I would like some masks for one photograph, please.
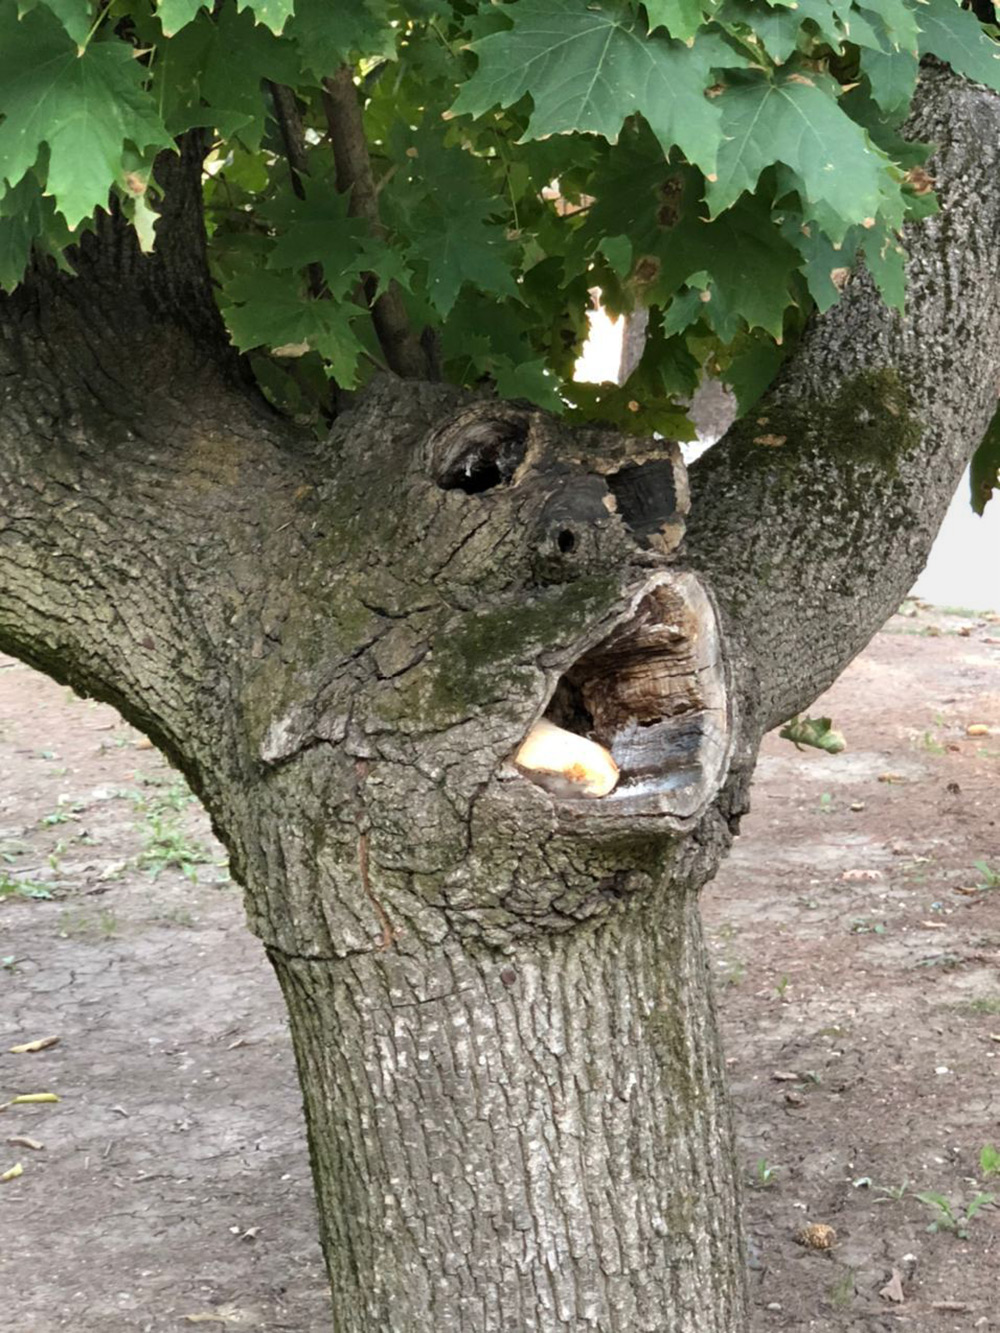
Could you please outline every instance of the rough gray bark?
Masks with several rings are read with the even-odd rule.
[[[747,1326],[734,1159],[695,901],[737,828],[762,728],[808,702],[869,638],[915,572],[996,397],[998,367],[998,101],[938,72],[925,79],[917,124],[942,144],[936,164],[947,212],[911,237],[913,284],[906,318],[888,317],[859,277],[841,307],[812,328],[758,420],[736,429],[699,471],[688,541],[677,550],[685,504],[671,446],[570,429],[537,411],[470,400],[447,387],[384,381],[339,420],[324,446],[304,442],[257,400],[223,345],[196,239],[196,156],[181,166],[159,258],[143,260],[113,222],[82,250],[77,279],[41,270],[0,309],[0,647],[119,707],[185,768],[230,850],[252,927],[265,943],[285,990],[301,1072],[337,1329],[350,1333],[523,1329],[735,1333]],[[597,802],[551,794],[519,773],[510,759],[543,711],[614,728],[633,692],[662,702],[660,771]],[[636,628],[654,588],[669,588],[679,614],[649,641]],[[715,602],[724,616],[718,652],[698,654],[715,628]],[[673,682],[658,695],[640,665]],[[595,659],[611,692],[593,689]]]
[[[687,549],[690,562],[704,573],[722,604],[759,685],[759,726],[766,729],[807,706],[865,645],[912,585],[924,563],[951,496],[997,405],[1000,381],[1000,103],[995,95],[957,80],[944,68],[925,69],[907,134],[939,146],[927,168],[936,179],[942,213],[908,232],[908,294],[903,317],[885,307],[867,274],[855,271],[839,304],[811,326],[765,399],[692,469],[694,504]]]

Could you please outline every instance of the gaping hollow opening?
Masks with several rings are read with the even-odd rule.
[[[558,535],[557,542],[558,548],[562,553],[567,554],[571,553],[576,547],[577,541],[575,533],[569,529],[562,529]]]
[[[638,800],[642,809],[651,797],[657,809],[682,815],[692,811],[725,760],[726,694],[719,665],[715,624],[709,603],[691,576],[680,576],[676,581],[658,583],[639,600],[631,617],[577,660],[560,678],[540,723],[533,730],[537,742],[527,753],[532,763],[520,765],[527,775],[556,795]]]
[[[469,494],[480,494],[511,482],[526,453],[528,428],[526,420],[514,418],[479,422],[463,430],[461,438],[448,450],[439,472],[438,483],[443,490],[457,489]]]

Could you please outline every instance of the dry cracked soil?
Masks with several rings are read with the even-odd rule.
[[[991,1172],[990,1148],[1000,1146],[1000,618],[909,603],[816,707],[848,735],[848,751],[835,758],[768,737],[743,833],[721,877],[705,894],[705,916],[736,1110],[757,1331],[898,1330],[914,1333],[1000,1328],[1000,1156]],[[10,659],[0,658],[0,1100],[51,1091],[60,1101],[8,1105],[0,1120],[0,1175],[22,1169],[0,1185],[0,1329],[18,1333],[170,1333],[201,1324],[207,1328],[324,1333],[330,1328],[298,1091],[279,993],[259,946],[249,935],[221,852],[182,780],[110,708],[77,698]],[[834,1229],[829,1249],[801,1244],[808,1226]],[[51,1036],[59,1041],[33,1053],[9,1048]]]

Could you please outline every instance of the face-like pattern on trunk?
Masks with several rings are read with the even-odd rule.
[[[333,479],[317,498],[315,550],[324,555],[307,574],[319,624],[298,663],[296,699],[269,722],[259,747],[264,764],[278,766],[314,742],[326,742],[332,826],[366,825],[371,862],[385,873],[403,875],[421,897],[468,919],[500,923],[524,913],[524,896],[533,896],[532,918],[593,913],[594,868],[582,849],[604,847],[603,893],[621,895],[625,878],[696,823],[724,776],[729,726],[715,615],[705,589],[675,560],[687,505],[686,475],[676,443],[631,439],[601,428],[575,429],[528,405],[457,399],[453,391],[397,387],[371,395],[334,434]],[[615,790],[595,799],[577,785],[514,763],[524,738],[541,718],[610,752],[619,774]]]

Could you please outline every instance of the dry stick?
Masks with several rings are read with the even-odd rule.
[[[323,82],[323,98],[329,137],[333,149],[338,192],[350,194],[349,216],[367,219],[374,235],[382,237],[386,234],[379,217],[377,197],[367,142],[364,135],[361,104],[351,69],[343,65],[337,73]],[[410,327],[399,286],[394,280],[388,289],[371,304],[374,327],[389,366],[402,377],[428,378],[431,372],[428,358]],[[370,299],[374,295],[375,281],[373,276],[367,283]]]

